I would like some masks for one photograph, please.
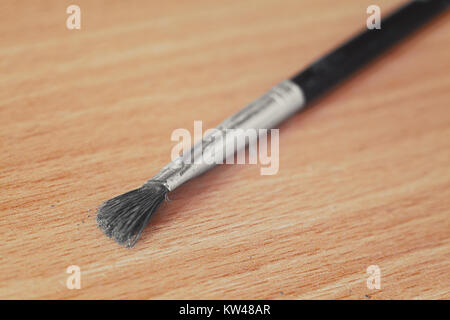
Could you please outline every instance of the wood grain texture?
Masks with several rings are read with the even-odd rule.
[[[281,80],[288,77],[365,26],[367,5],[377,3],[384,14],[402,1],[379,0],[317,1],[126,1],[0,1],[0,157],[0,298],[123,298],[154,299],[158,298],[369,299],[450,298],[450,14],[446,13],[316,104],[313,108],[290,119],[280,127],[280,171],[274,176],[260,176],[259,165],[221,166],[174,191],[146,229],[138,245],[130,251],[118,246],[96,227],[95,210],[102,201],[140,185],[168,162],[174,144],[169,137],[175,128],[193,129],[193,120],[203,120],[205,128],[211,128]],[[76,2],[82,11],[82,30],[66,30],[66,6]],[[78,265],[82,271],[80,291],[66,289],[67,266]],[[381,270],[381,290],[368,290],[366,267],[377,264]]]

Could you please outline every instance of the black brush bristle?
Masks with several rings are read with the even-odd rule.
[[[98,209],[97,220],[98,225],[108,237],[113,238],[116,242],[129,248],[133,247],[139,238],[143,230],[148,223],[151,217],[166,197],[168,190],[162,183],[155,181],[149,181],[141,187],[118,196],[104,202]]]

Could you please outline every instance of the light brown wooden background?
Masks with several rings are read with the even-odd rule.
[[[204,128],[211,128],[281,80],[288,77],[365,26],[367,5],[378,4],[384,14],[402,1],[297,1],[12,1],[0,1],[0,183],[1,189],[0,298],[253,298],[276,299],[331,298],[369,299],[450,298],[450,14],[445,14],[320,101],[314,108],[293,117],[280,128],[280,167],[278,175],[261,176],[257,165],[222,166],[177,189],[152,221],[134,250],[119,247],[96,227],[95,212],[100,202],[138,186],[169,161],[173,143],[169,137],[175,128],[193,129],[193,120],[204,120]],[[66,30],[66,7],[74,2],[81,7],[82,30]],[[66,267],[77,264],[82,271],[80,291],[66,289]],[[381,290],[368,290],[366,268],[377,264],[381,270]]]

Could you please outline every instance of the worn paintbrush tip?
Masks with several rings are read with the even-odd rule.
[[[113,238],[116,242],[129,248],[133,247],[136,243],[153,214],[158,208],[165,198],[169,191],[162,183],[155,181],[149,181],[141,187],[110,199],[106,201],[98,208],[97,221],[99,228],[103,230],[108,237]]]

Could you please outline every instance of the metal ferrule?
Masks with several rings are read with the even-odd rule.
[[[179,157],[168,164],[162,170],[146,183],[157,181],[161,182],[171,191],[187,181],[201,174],[217,165],[220,160],[224,161],[235,154],[236,152],[245,147],[245,145],[234,143],[247,134],[246,129],[257,129],[259,135],[260,129],[272,129],[290,116],[304,107],[305,103],[304,95],[300,87],[289,80],[285,80],[274,87],[266,93],[224,121],[201,140],[194,145],[189,152],[185,152]]]

